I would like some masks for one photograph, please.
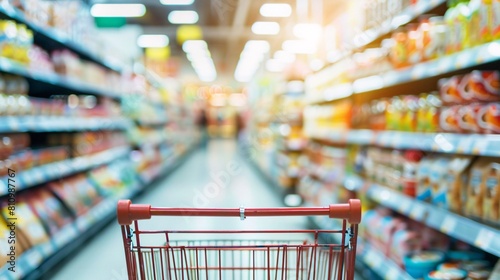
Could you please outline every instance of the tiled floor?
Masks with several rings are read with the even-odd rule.
[[[227,140],[212,140],[205,149],[199,149],[190,155],[186,162],[166,178],[150,188],[146,194],[134,200],[133,203],[146,203],[155,206],[184,207],[274,207],[282,206],[278,197],[274,192],[241,155],[235,141]],[[61,280],[97,279],[108,280],[118,280],[127,279],[123,249],[120,230],[118,224],[114,223],[105,228],[73,257],[66,261],[50,279]],[[212,219],[208,218],[166,218],[162,217],[144,223],[144,228],[169,229],[266,229],[299,229],[308,227],[304,218],[249,218],[245,221],[235,218]],[[224,187],[218,187],[213,183],[218,183]]]

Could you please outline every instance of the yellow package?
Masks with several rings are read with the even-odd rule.
[[[492,162],[487,168],[484,181],[485,185],[485,193],[483,207],[483,218],[494,223],[500,223],[500,164],[499,162]]]
[[[448,166],[447,174],[443,183],[444,187],[446,190],[446,208],[458,213],[462,213],[462,206],[465,201],[467,189],[468,177],[469,171],[473,158],[469,156],[457,156],[451,160]]]
[[[24,251],[24,247],[19,237],[19,233],[15,227],[17,226],[14,224],[7,223],[4,219],[0,217],[0,263],[8,268],[10,265],[15,264],[16,260]],[[11,264],[10,262],[14,262]]]
[[[491,18],[491,24],[492,40],[496,40],[500,39],[500,0],[494,0],[492,1]]]

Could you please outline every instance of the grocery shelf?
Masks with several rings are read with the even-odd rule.
[[[77,117],[61,117],[57,116],[52,117],[36,116],[14,116],[12,117],[0,117],[0,133],[25,132],[52,132],[75,131],[102,130],[124,130],[130,127],[131,123],[127,118],[111,118],[93,117],[89,118]]]
[[[390,280],[413,280],[413,278],[390,259],[385,256],[382,252],[371,246],[362,238],[358,235],[357,242],[356,260],[362,262],[372,269],[372,270],[383,279]],[[338,229],[343,227],[338,220],[331,219],[327,217],[310,217],[310,221],[317,227],[321,229]],[[342,243],[338,235],[332,234],[333,241],[336,243]],[[305,205],[309,207],[313,205]]]
[[[25,25],[34,32],[34,40],[37,45],[50,50],[66,48],[74,52],[84,59],[94,62],[111,70],[118,72],[122,71],[121,67],[104,59],[97,56],[91,52],[84,46],[72,41],[68,36],[57,30],[52,28],[40,26],[25,17],[22,12],[8,4],[7,2],[3,2],[0,6],[0,14],[3,16]]]
[[[381,74],[360,78],[355,80],[351,83],[345,83],[331,86],[324,90],[319,94],[307,98],[309,104],[328,102],[348,97],[354,94],[361,94],[383,89],[389,87],[430,78],[489,63],[500,61],[500,40],[491,42],[437,59],[421,63],[401,69],[389,71]]]
[[[418,1],[416,5],[411,5],[406,8],[399,14],[393,17],[388,19],[381,23],[377,25],[377,27],[367,30],[357,35],[353,39],[353,49],[361,48],[373,42],[379,38],[391,32],[415,19],[421,15],[429,12],[435,8],[445,3],[447,0],[425,0],[423,1]]]
[[[109,221],[115,215],[116,205],[119,199],[135,197],[139,190],[139,186],[128,186],[121,194],[111,197],[105,199],[93,207],[85,214],[79,217],[74,221],[60,230],[56,235],[52,236],[50,241],[37,245],[20,255],[16,261],[16,279],[23,279],[28,276],[33,279],[39,278],[38,273],[41,265],[48,260],[58,254],[65,251],[66,246],[71,245],[77,240],[82,239],[86,239],[92,235],[88,234],[90,230],[96,230],[98,223]],[[6,272],[7,267],[5,266],[0,269],[0,275],[10,277],[11,273]],[[4,278],[8,280],[13,278]]]
[[[130,147],[117,147],[95,154],[69,159],[32,168],[28,170],[19,172],[14,179],[16,186],[16,191],[27,189],[34,186],[52,181],[69,175],[87,170],[113,161],[128,155],[130,151]],[[6,185],[8,181],[6,177],[0,179],[0,196],[8,195],[8,189]]]
[[[329,131],[325,130],[323,131],[316,131],[308,133],[311,138],[342,144],[375,145],[383,147],[398,149],[414,149],[452,154],[466,154],[497,157],[500,156],[500,135],[486,134],[488,135],[476,134],[433,133],[421,133],[411,132],[389,131],[355,130],[345,131],[331,130]]]
[[[403,69],[391,71],[378,75],[357,79],[352,85],[354,94],[358,94],[377,90],[396,85],[418,80],[421,80],[472,67],[493,62],[500,60],[500,40],[488,43],[437,59],[417,64]]]
[[[9,74],[18,75],[37,82],[43,83],[43,84],[55,87],[62,88],[75,92],[102,96],[114,98],[121,98],[122,94],[111,90],[101,88],[88,83],[83,82],[73,78],[68,78],[58,74],[49,72],[34,71],[21,64],[6,58],[0,58],[0,71]]]
[[[414,199],[391,189],[374,184],[369,187],[367,192],[367,196],[382,205],[392,209],[415,220],[423,223],[450,236],[477,247],[492,254],[500,257],[500,230],[459,215],[442,208],[420,201]]]

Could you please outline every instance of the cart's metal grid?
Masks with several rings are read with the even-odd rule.
[[[357,238],[357,227],[361,218],[360,200],[351,199],[348,204],[336,204],[325,207],[265,208],[170,208],[131,204],[129,200],[119,201],[118,206],[118,220],[121,227],[129,279],[208,280],[213,279],[318,279],[322,280],[333,279],[353,279]],[[153,216],[182,216],[239,217],[243,220],[247,217],[282,216],[313,216],[322,215],[343,220],[341,229],[335,230],[144,230],[140,229],[138,220],[149,219]],[[298,240],[233,239],[234,235],[243,236],[250,234],[254,237],[261,235],[277,235],[310,234],[312,241]],[[141,244],[142,237],[155,234],[164,237],[163,242],[153,246]],[[320,238],[322,234],[340,235],[341,244],[322,244]],[[181,240],[173,237],[178,235],[187,236],[196,236],[196,240]],[[223,239],[203,239],[207,234],[223,236]]]

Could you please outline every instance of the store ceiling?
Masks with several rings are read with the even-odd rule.
[[[170,6],[162,5],[159,0],[98,0],[91,3],[143,3],[147,9],[146,13],[143,17],[126,19],[128,24],[137,24],[142,26],[145,34],[164,34],[169,36],[172,55],[176,56],[185,57],[180,46],[175,42],[177,26],[170,24],[167,18],[169,13],[174,10],[196,10],[199,15],[198,25],[203,29],[203,38],[207,43],[215,63],[218,74],[232,75],[234,71],[244,44],[251,39],[264,39],[270,42],[272,51],[280,50],[282,41],[291,35],[293,25],[299,18],[297,11],[297,5],[304,5],[312,7],[312,3],[321,8],[319,11],[324,20],[328,20],[327,15],[332,15],[332,7],[336,6],[345,0],[253,0],[196,0],[192,5],[180,6]],[[292,8],[292,16],[285,18],[265,18],[260,15],[259,10],[264,3],[289,3]],[[280,33],[276,35],[256,35],[251,30],[251,25],[257,21],[277,21],[280,25]],[[313,9],[309,8],[309,17],[314,13]]]

